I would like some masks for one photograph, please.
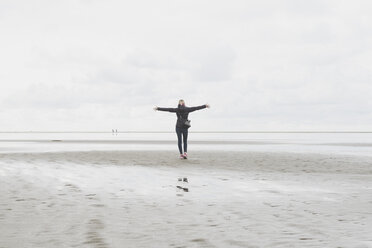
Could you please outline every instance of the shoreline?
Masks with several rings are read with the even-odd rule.
[[[80,143],[97,144],[137,144],[141,145],[152,144],[173,144],[177,141],[173,140],[160,140],[130,139],[69,139],[0,139],[0,143],[16,143],[20,142],[23,143],[49,143],[53,142],[64,143],[68,144],[73,143],[82,144]],[[337,143],[307,143],[289,142],[267,141],[269,140],[261,141],[253,140],[223,139],[218,140],[192,140],[188,141],[189,144],[208,145],[208,144],[213,145],[293,145],[316,146],[338,146],[361,147],[372,147],[372,143],[353,142],[347,143],[343,142]]]
[[[340,162],[343,166],[347,165],[350,167],[344,168],[345,172],[358,170],[361,173],[372,173],[372,156],[353,154],[331,154],[305,152],[259,151],[226,151],[214,150],[190,151],[188,160],[179,160],[178,151],[174,149],[164,150],[119,150],[88,150],[56,151],[47,151],[43,152],[37,151],[26,151],[4,152],[0,153],[0,161],[10,159],[14,161],[31,160],[60,162],[63,163],[80,163],[99,162],[107,164],[127,166],[135,165],[162,166],[175,166],[179,165],[198,166],[204,167],[236,169],[261,168],[268,166],[267,168],[279,169],[282,167],[292,167],[285,164],[289,162],[293,163],[301,159],[307,161],[312,165],[314,170],[326,171],[330,173],[340,171],[336,164]],[[238,160],[235,167],[231,165]],[[291,169],[297,168],[301,168],[297,166]]]

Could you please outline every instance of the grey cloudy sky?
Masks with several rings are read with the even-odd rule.
[[[265,0],[261,1],[237,0],[227,1],[213,0],[142,0],[134,1],[98,0],[34,1],[0,0],[0,119],[0,131],[15,130],[109,130],[114,127],[123,130],[173,130],[175,122],[174,114],[152,111],[153,106],[175,107],[179,98],[185,99],[187,105],[211,104],[211,109],[199,111],[190,115],[194,130],[372,130],[372,2],[368,0],[363,1],[317,0]]]

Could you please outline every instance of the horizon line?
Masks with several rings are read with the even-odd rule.
[[[268,131],[262,130],[239,130],[235,131],[231,130],[219,130],[207,131],[197,130],[195,131],[190,131],[190,133],[372,133],[372,131],[352,130],[295,130],[266,130]],[[174,131],[162,131],[156,130],[158,131],[135,130],[116,131],[116,128],[115,131],[111,130],[112,131],[0,131],[0,133],[109,133],[107,134],[118,133],[174,133]]]

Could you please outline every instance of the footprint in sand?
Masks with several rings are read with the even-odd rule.
[[[81,192],[81,189],[77,186],[73,184],[67,183],[69,184],[65,184],[65,186],[70,188],[71,191],[77,192]]]
[[[98,198],[94,196],[96,196],[96,194],[88,194],[86,195],[85,195],[87,199],[92,200],[98,200]]]
[[[95,207],[99,207],[100,208],[106,206],[103,204],[92,204],[91,206]]]
[[[279,207],[281,205],[277,205],[270,203],[264,202],[266,203],[262,203],[265,205],[275,208],[275,207]]]

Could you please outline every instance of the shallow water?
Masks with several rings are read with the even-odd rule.
[[[372,156],[372,133],[199,133],[189,132],[189,151],[195,150],[240,151],[264,151],[312,153]],[[168,133],[0,133],[0,153],[17,152],[27,152],[78,151],[103,150],[177,150],[175,133],[170,132]]]

